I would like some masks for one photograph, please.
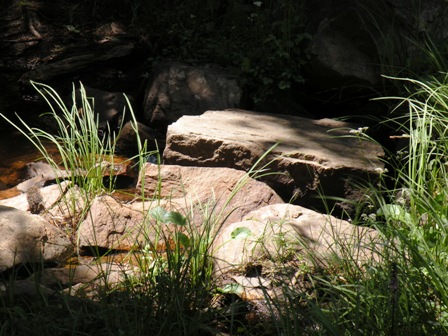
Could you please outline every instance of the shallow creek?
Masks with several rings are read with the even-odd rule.
[[[25,137],[18,132],[0,132],[0,199],[12,197],[18,194],[12,188],[19,183],[22,182],[25,177],[25,169],[26,164],[40,159],[41,155]]]
[[[22,135],[12,127],[0,116],[0,199],[2,199],[14,196],[11,191],[6,191],[23,180],[23,168],[27,163],[32,162],[38,159],[40,155],[30,142]],[[7,72],[3,70],[0,73],[0,113],[11,119],[15,119],[15,112],[23,116],[24,115],[33,113],[31,104],[26,103],[21,97],[20,91],[17,83],[20,77],[20,73]]]
[[[14,187],[26,178],[26,164],[37,161],[42,160],[42,156],[30,141],[0,116],[0,199],[10,198],[20,194]],[[17,83],[21,74],[4,72],[0,72],[0,109],[0,113],[10,119],[18,125],[22,125],[15,117],[16,113],[25,119],[29,118],[34,119],[46,110],[42,110],[42,106],[32,101],[36,98],[30,98],[29,101],[22,99]],[[55,146],[47,146],[47,150],[56,160],[59,155]],[[116,156],[113,160],[117,163],[124,162],[126,158]],[[116,186],[121,189],[123,184],[126,185],[127,181]]]

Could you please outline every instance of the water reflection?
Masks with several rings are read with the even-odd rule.
[[[27,139],[18,131],[9,125],[7,121],[0,117],[0,190],[11,188],[23,180],[23,168],[28,163],[39,159],[41,155]],[[27,102],[22,99],[18,82],[21,74],[16,72],[9,72],[2,69],[0,72],[0,113],[18,124],[16,117],[16,113],[25,118],[33,113],[32,104]]]

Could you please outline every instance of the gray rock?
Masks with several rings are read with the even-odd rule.
[[[299,202],[311,202],[321,191],[328,196],[346,197],[352,192],[349,182],[354,177],[374,180],[384,167],[379,157],[385,154],[378,144],[368,141],[364,141],[355,136],[350,137],[350,129],[358,127],[351,124],[328,119],[314,120],[290,116],[265,114],[240,110],[226,110],[224,111],[208,111],[200,116],[184,116],[168,128],[167,143],[163,158],[165,164],[176,164],[187,166],[228,167],[249,171],[272,145],[279,143],[269,154],[259,167],[273,159],[269,166],[270,171],[281,173],[265,179],[284,200],[295,199]]]
[[[162,130],[168,125],[177,120],[184,115],[198,115],[210,109],[222,109],[234,107],[239,107],[241,96],[241,89],[238,84],[238,78],[219,66],[210,64],[198,66],[194,66],[180,63],[170,62],[172,63],[163,63],[154,68],[146,91],[144,103],[144,119],[154,128]]]
[[[69,173],[64,170],[60,169],[56,169],[49,164],[45,162],[32,162],[26,164],[25,169],[25,173],[24,177],[25,181],[22,182],[17,185],[17,189],[23,193],[27,192],[29,188],[34,187],[44,187],[45,183],[52,180],[56,180],[58,178],[62,180],[68,177]]]
[[[62,261],[72,253],[73,247],[69,239],[61,230],[50,224],[38,216],[31,215],[17,209],[5,206],[0,206],[0,231],[2,234],[0,237],[0,272],[22,263],[30,263]]]

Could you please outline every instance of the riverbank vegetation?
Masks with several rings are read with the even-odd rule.
[[[211,246],[218,224],[211,208],[203,206],[203,229],[198,231],[191,225],[189,216],[157,207],[147,212],[146,221],[157,228],[157,239],[167,248],[161,252],[150,238],[135,254],[138,271],[117,287],[108,288],[105,274],[105,285],[94,299],[81,296],[74,297],[64,294],[46,292],[37,287],[34,296],[14,295],[14,284],[26,274],[39,274],[46,265],[33,265],[33,269],[12,270],[4,279],[9,289],[0,295],[0,335],[336,335],[448,335],[448,183],[447,170],[448,76],[439,73],[431,77],[425,72],[425,77],[405,78],[388,78],[401,93],[395,97],[380,98],[395,108],[384,122],[398,130],[406,145],[399,151],[390,153],[386,159],[391,169],[382,175],[383,183],[372,185],[365,182],[365,192],[358,212],[350,219],[352,224],[374,228],[380,235],[382,243],[367,246],[379,259],[364,260],[362,264],[350,253],[352,247],[336,241],[344,253],[329,261],[326,268],[305,268],[298,270],[304,286],[299,286],[277,279],[281,300],[266,293],[263,319],[253,320],[247,314],[247,303],[238,299],[238,287],[221,287],[214,281],[212,268],[213,252]],[[301,71],[307,58],[305,43],[310,37],[306,33],[300,7],[293,1],[284,0],[281,7],[273,1],[256,1],[243,8],[202,6],[200,0],[178,5],[175,11],[168,10],[174,1],[155,1],[146,7],[139,1],[130,1],[128,8],[133,25],[142,29],[141,36],[148,39],[161,56],[173,55],[178,58],[191,57],[198,61],[205,61],[212,55],[226,58],[225,63],[239,66],[247,75],[254,102],[260,102],[276,93],[302,81]],[[90,103],[83,96],[82,107],[89,118],[77,119],[78,110],[60,106],[55,107],[65,113],[54,115],[61,133],[56,137],[31,127],[25,127],[29,137],[54,167],[59,166],[46,151],[40,140],[53,141],[59,148],[66,171],[87,173],[73,175],[71,182],[83,188],[87,202],[100,192],[114,192],[113,177],[109,186],[103,186],[104,156],[114,158],[113,139],[98,138],[96,122]],[[147,157],[145,145],[140,143],[140,154],[134,159],[141,168]],[[38,89],[50,94],[54,103],[60,101],[53,88],[37,85]],[[75,20],[77,8],[73,7],[71,12],[74,29],[82,29],[81,20]],[[167,221],[176,225],[173,235],[167,236],[163,228]],[[141,22],[141,18],[153,12],[161,14],[153,21]],[[103,1],[94,1],[93,13],[97,15]],[[167,35],[159,36],[152,31],[168,31]],[[428,50],[428,56],[440,55],[433,50]],[[245,6],[243,2],[235,1],[232,6]],[[179,11],[188,19],[179,21]],[[233,239],[246,233],[236,231]],[[438,70],[446,70],[438,61]]]
[[[164,334],[175,335],[212,335],[220,332],[244,335],[299,335],[305,333],[311,335],[424,335],[447,334],[448,281],[446,266],[448,253],[447,234],[448,209],[446,202],[448,196],[446,126],[448,82],[435,79],[430,81],[402,80],[414,91],[406,98],[397,98],[397,109],[405,108],[407,113],[394,120],[400,125],[403,135],[409,142],[396,162],[393,188],[384,188],[384,184],[370,185],[363,201],[363,213],[352,220],[354,225],[370,226],[380,232],[382,244],[369,246],[380,259],[367,260],[362,265],[350,252],[351,246],[340,246],[345,253],[330,261],[325,269],[303,269],[302,279],[309,285],[306,289],[283,282],[282,300],[266,295],[268,311],[264,312],[269,327],[259,321],[252,325],[244,314],[243,303],[235,299],[235,304],[216,304],[216,298],[224,293],[229,301],[239,288],[219,288],[213,279],[211,243],[216,233],[213,211],[204,207],[204,225],[201,231],[194,230],[187,216],[155,207],[147,213],[147,220],[157,227],[158,238],[166,247],[164,253],[157,249],[158,244],[150,240],[138,253],[138,267],[140,271],[116,288],[104,287],[95,301],[85,298],[74,299],[66,295],[50,295],[43,291],[32,297],[15,296],[13,290],[2,295],[0,317],[4,322],[0,331],[1,335],[38,335],[42,334],[71,335],[130,335]],[[166,221],[187,229],[168,236],[162,228]],[[98,185],[94,177],[80,184],[90,193],[92,185]],[[68,169],[79,172],[78,160],[71,160]],[[88,171],[99,164],[94,161],[81,169]],[[35,139],[46,135],[29,128]],[[14,288],[15,274],[9,276],[10,288]],[[61,122],[61,131],[65,130],[66,122]],[[67,137],[76,143],[77,137]],[[75,149],[65,144],[64,148]]]

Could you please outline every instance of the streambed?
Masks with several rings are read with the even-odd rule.
[[[8,124],[4,119],[0,117],[0,199],[8,198],[14,195],[5,191],[20,182],[23,177],[23,169],[26,164],[39,159],[40,155],[30,142],[18,131]],[[0,113],[16,122],[15,113],[24,116],[32,114],[32,104],[26,102],[22,99],[17,82],[22,74],[15,72],[10,72],[2,70],[0,73]]]

